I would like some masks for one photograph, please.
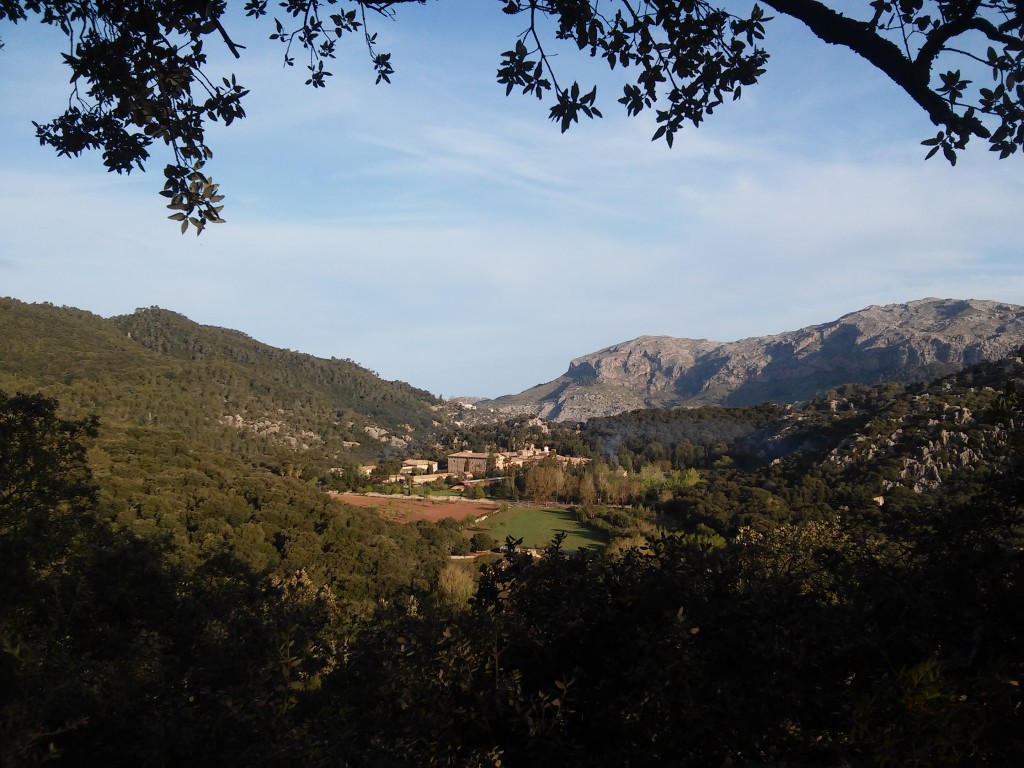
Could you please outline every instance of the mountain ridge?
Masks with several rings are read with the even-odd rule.
[[[46,392],[79,416],[96,412],[109,424],[159,425],[168,429],[200,430],[210,441],[221,441],[224,430],[255,438],[269,449],[301,450],[314,439],[326,455],[367,459],[376,457],[382,450],[405,448],[414,437],[428,433],[443,406],[433,395],[403,382],[388,382],[350,360],[324,359],[263,344],[240,331],[202,325],[172,311],[151,307],[108,319],[81,309],[0,298],[0,390]]]
[[[501,413],[534,415],[557,421],[580,421],[641,408],[717,405],[749,405],[764,401],[791,402],[806,400],[843,384],[922,381],[980,361],[998,359],[1024,343],[1024,307],[996,301],[928,298],[899,304],[873,305],[830,321],[783,333],[726,342],[647,335],[574,358],[563,376],[515,395],[507,395],[480,403],[480,407]]]

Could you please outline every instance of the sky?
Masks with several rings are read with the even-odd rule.
[[[735,103],[726,103],[697,130],[683,129],[672,148],[653,141],[653,114],[628,119],[616,102],[622,81],[569,50],[556,58],[560,81],[596,82],[603,119],[583,122],[564,135],[547,118],[547,105],[497,85],[494,70],[525,22],[502,14],[499,0],[443,0],[400,8],[396,19],[374,21],[381,49],[392,53],[396,72],[391,85],[376,85],[365,47],[354,37],[342,49],[326,90],[304,87],[305,70],[283,67],[281,47],[266,40],[271,22],[231,18],[228,32],[247,48],[239,62],[211,49],[211,73],[235,74],[249,89],[245,120],[207,135],[216,156],[206,166],[225,196],[224,224],[182,236],[159,195],[166,157],[156,152],[147,174],[109,175],[96,155],[65,159],[38,144],[31,121],[44,122],[64,110],[69,77],[58,55],[66,41],[34,23],[0,27],[0,296],[77,307],[108,317],[155,305],[184,314],[196,322],[240,330],[265,343],[322,357],[349,358],[390,380],[402,380],[441,396],[500,396],[555,379],[577,357],[645,334],[730,341],[824,323],[867,306],[931,297],[988,299],[1024,305],[1021,221],[1024,193],[1020,154],[1001,162],[979,142],[952,168],[919,145],[936,131],[908,97],[859,59],[778,18],[768,24],[769,71]]]

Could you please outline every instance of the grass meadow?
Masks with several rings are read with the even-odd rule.
[[[600,549],[608,543],[604,533],[579,522],[573,513],[564,509],[548,509],[528,507],[504,507],[489,515],[487,519],[475,524],[469,529],[469,533],[484,532],[492,536],[499,544],[504,542],[508,535],[523,539],[522,547],[539,549],[549,545],[557,532],[564,531],[568,534],[563,543],[563,548],[570,551],[582,548]]]

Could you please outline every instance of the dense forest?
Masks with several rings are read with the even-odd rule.
[[[423,392],[379,380],[345,361],[318,361],[154,309],[108,321],[83,312],[4,301],[0,392],[0,764],[468,766],[599,765],[1017,765],[1024,761],[1023,468],[1024,364],[1020,355],[920,385],[847,386],[803,405],[641,411],[570,427],[522,420],[460,429]],[[547,460],[494,477],[493,495],[558,502],[614,538],[604,551],[567,552],[557,537],[540,557],[508,544],[501,560],[482,560],[474,584],[450,557],[468,548],[460,520],[399,525],[333,500],[322,491],[323,466],[350,458],[371,423],[394,435],[411,426],[408,448],[511,450],[539,442],[590,461],[577,467]],[[262,433],[222,418],[230,412],[252,420],[278,417],[283,427]],[[375,440],[378,458],[400,447]]]
[[[310,455],[309,476],[324,471],[327,460],[372,459],[388,448],[403,450],[432,429],[445,408],[436,397],[402,382],[388,382],[349,360],[326,360],[265,345],[236,331],[200,325],[178,314],[155,307],[108,319],[77,309],[0,298],[0,387],[10,392],[33,387],[59,399],[65,408],[102,415],[109,423],[160,427],[187,432],[192,442],[208,443],[218,448],[230,441],[232,451],[271,461],[283,455]]]

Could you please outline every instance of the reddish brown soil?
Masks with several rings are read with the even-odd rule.
[[[406,523],[424,520],[434,522],[446,518],[462,519],[468,516],[477,517],[493,513],[498,505],[494,502],[482,501],[442,501],[403,496],[371,496],[347,493],[330,493],[332,497],[349,505],[377,509],[382,517],[398,522]]]

